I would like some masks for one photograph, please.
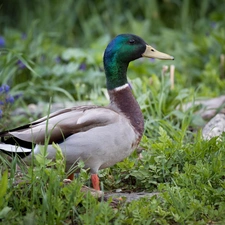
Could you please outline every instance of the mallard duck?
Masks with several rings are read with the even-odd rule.
[[[65,157],[66,163],[66,170],[68,171],[72,165],[80,160],[84,162],[86,168],[90,169],[92,184],[95,190],[100,190],[99,183],[98,170],[110,167],[119,162],[130,155],[138,145],[142,137],[144,129],[144,121],[141,110],[133,95],[127,80],[127,69],[130,62],[142,57],[164,59],[173,60],[174,57],[158,51],[149,45],[141,38],[132,34],[122,34],[117,36],[108,44],[103,56],[107,88],[110,99],[110,103],[107,107],[99,106],[83,106],[68,108],[54,112],[47,116],[28,124],[12,130],[0,133],[1,140],[0,149],[10,152],[23,152],[27,154],[33,151],[34,155],[40,153],[40,145],[44,145],[46,141],[46,136],[49,136],[49,142],[47,148],[48,158],[54,159],[56,151],[52,143],[58,143]],[[23,159],[28,165],[32,158],[32,154],[30,154]]]

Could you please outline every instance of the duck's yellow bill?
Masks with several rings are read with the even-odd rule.
[[[141,55],[144,57],[150,58],[154,58],[166,60],[174,60],[174,57],[162,52],[158,51],[149,45],[146,45],[146,49],[144,53]]]

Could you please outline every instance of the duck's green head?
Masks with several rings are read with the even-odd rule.
[[[121,34],[116,37],[110,42],[105,51],[104,56],[104,65],[107,81],[107,89],[111,90],[117,87],[119,87],[127,83],[127,79],[126,75],[127,69],[129,62],[142,57],[154,58],[163,59],[174,59],[173,57],[161,52],[156,50],[145,42],[144,40],[137,36],[132,34]]]

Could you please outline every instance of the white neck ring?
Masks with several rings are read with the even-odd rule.
[[[128,83],[127,83],[123,85],[115,88],[115,89],[112,90],[116,91],[120,91],[130,86],[129,85]]]

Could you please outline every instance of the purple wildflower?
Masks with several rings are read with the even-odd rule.
[[[3,113],[1,109],[0,110],[0,119],[2,117]]]
[[[4,85],[5,94],[6,93],[8,93],[10,89],[10,87],[8,85]]]
[[[23,93],[20,93],[16,94],[13,96],[15,100],[23,96]]]
[[[150,58],[150,62],[154,63],[155,62],[155,58]]]
[[[0,100],[0,106],[5,104],[4,103],[4,102]]]
[[[20,69],[22,69],[26,68],[25,64],[20,60],[19,61],[18,59],[17,64]]]
[[[13,104],[14,102],[15,101],[13,96],[7,96],[6,99],[6,103],[10,103]]]
[[[85,63],[81,63],[79,67],[79,70],[85,71],[86,69],[86,64]]]
[[[58,55],[55,59],[56,64],[57,63],[60,63],[61,61],[60,55],[59,57]]]
[[[5,45],[5,41],[4,37],[0,36],[0,47],[4,47]]]
[[[0,93],[8,93],[10,89],[9,85],[5,84],[2,84],[4,85],[0,86]]]

